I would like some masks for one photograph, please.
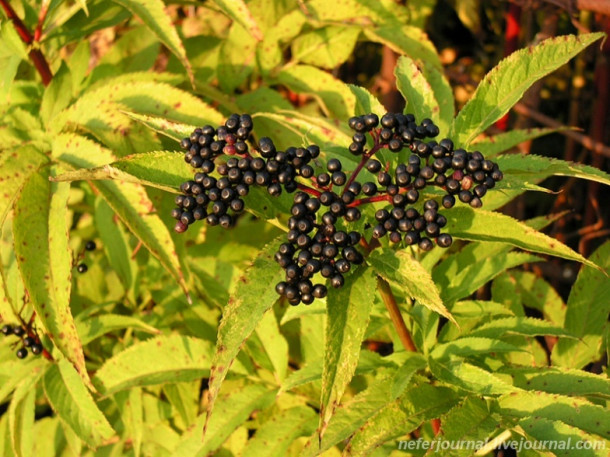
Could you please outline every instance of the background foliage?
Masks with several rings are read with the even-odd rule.
[[[534,143],[531,154],[510,154],[512,148],[563,128],[527,128],[522,118],[510,120],[512,129],[502,133],[503,116],[512,108],[521,113],[530,108],[516,105],[532,84],[540,107],[554,113],[571,101],[559,96],[574,74],[588,84],[572,86],[582,122],[598,122],[600,112],[583,109],[594,98],[593,73],[602,33],[577,33],[565,15],[553,10],[557,37],[538,42],[550,27],[543,14],[523,13],[530,21],[521,34],[541,33],[502,62],[500,5],[461,1],[451,5],[425,0],[403,3],[387,0],[315,0],[214,0],[201,4],[155,0],[1,1],[5,13],[0,24],[0,194],[1,260],[0,317],[3,324],[22,324],[40,337],[46,353],[17,360],[18,336],[3,337],[0,346],[0,454],[9,456],[54,455],[239,456],[262,455],[399,455],[397,439],[491,440],[489,453],[505,439],[608,441],[610,384],[607,380],[610,244],[605,242],[607,210],[596,204],[606,191],[595,186],[585,198],[583,179],[596,184],[610,184],[604,169],[604,133],[577,137],[597,153],[588,165],[561,160],[579,158],[554,135]],[[317,142],[323,149],[322,161],[339,156],[348,170],[355,167],[346,120],[354,114],[404,109],[420,118],[429,117],[461,147],[476,148],[499,163],[507,178],[487,196],[481,211],[460,204],[446,212],[449,233],[460,241],[448,252],[437,247],[428,253],[384,246],[373,251],[344,288],[309,306],[288,307],[273,290],[282,273],[272,259],[286,224],[290,196],[273,199],[260,192],[248,195],[249,214],[233,230],[201,227],[178,236],[170,231],[173,194],[190,171],[178,153],[178,141],[196,126],[221,123],[230,112],[252,112],[257,137],[271,136],[280,148]],[[395,298],[417,351],[405,350],[386,308],[388,296]],[[519,455],[576,455],[528,450]],[[600,24],[584,13],[580,19],[594,29]],[[584,450],[577,455],[608,455],[605,450]],[[452,450],[437,455],[471,455],[472,451]],[[87,240],[96,240],[96,250],[84,251]],[[76,273],[81,261],[88,266],[87,274]]]

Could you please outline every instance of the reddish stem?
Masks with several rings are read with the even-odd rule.
[[[11,20],[22,41],[29,46],[34,42],[33,38],[25,25],[17,15],[7,0],[0,0],[0,4],[3,8],[9,20]],[[29,57],[40,75],[43,83],[46,87],[51,81],[53,76],[46,60],[40,49],[31,49],[29,52]]]
[[[383,201],[389,201],[391,200],[391,196],[385,193],[383,194],[382,194],[366,198],[354,200],[354,201],[347,206],[352,207],[354,207],[359,206],[363,204],[376,202]],[[407,190],[406,188],[405,191]]]
[[[371,136],[375,139],[375,144],[369,152],[363,154],[361,160],[357,166],[351,174],[343,189],[343,194],[347,190],[350,185],[357,177],[359,173],[362,169],[370,157],[371,157],[382,148],[387,147],[383,144],[378,142],[377,136],[376,138],[371,131]]]
[[[42,29],[48,12],[49,2],[42,1],[42,4],[38,19],[38,23],[34,32],[34,41],[39,42],[42,34]]]
[[[321,192],[306,185],[299,183],[297,183],[297,188],[302,191],[311,195],[318,197],[321,195]]]

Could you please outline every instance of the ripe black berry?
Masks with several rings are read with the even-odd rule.
[[[13,334],[13,327],[10,325],[4,325],[0,330],[1,333],[6,336]]]
[[[23,359],[27,357],[28,353],[27,349],[25,347],[21,347],[16,353],[16,355],[19,359]]]
[[[31,352],[35,355],[42,353],[43,348],[41,344],[37,343],[34,343],[30,348]]]
[[[94,251],[96,248],[96,243],[93,241],[88,241],[85,246],[85,249],[88,251]]]

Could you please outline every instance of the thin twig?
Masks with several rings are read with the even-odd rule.
[[[3,8],[9,20],[11,20],[16,30],[24,43],[31,47],[34,41],[32,36],[25,25],[17,15],[7,0],[0,0],[0,4]],[[40,75],[44,85],[48,86],[51,81],[53,76],[46,60],[40,49],[32,47],[32,48],[29,52],[29,57]]]
[[[390,317],[405,350],[412,352],[417,352],[417,348],[415,346],[398,307],[397,302],[389,284],[386,280],[379,276],[377,278],[378,288],[382,299],[390,315]]]

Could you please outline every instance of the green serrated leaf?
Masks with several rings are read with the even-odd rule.
[[[186,70],[190,80],[194,83],[194,77],[190,63],[187,58],[185,49],[169,15],[165,11],[165,6],[162,0],[113,0],[117,3],[126,8],[141,19],[144,23],[159,39],[181,62]]]
[[[423,421],[436,418],[450,410],[457,402],[457,397],[452,389],[424,384],[409,390],[399,398],[381,409],[364,424],[352,437],[346,449],[346,453],[351,456],[368,456],[372,451],[386,442],[404,435],[418,427]]]
[[[207,411],[206,426],[204,430],[205,435],[212,417],[216,399],[223,381],[229,369],[236,357],[243,343],[250,335],[263,317],[264,313],[268,311],[279,298],[274,287],[282,279],[282,274],[273,259],[273,255],[277,249],[279,240],[268,244],[256,258],[244,277],[239,280],[235,291],[223,312],[223,316],[218,329],[218,338],[210,376],[209,389],[209,401]]]
[[[468,363],[458,357],[452,358],[437,359],[429,358],[429,366],[433,375],[441,381],[458,388],[481,395],[499,395],[504,394],[518,390],[490,372],[479,367]]]
[[[455,322],[449,311],[445,308],[438,291],[430,275],[422,266],[408,251],[404,250],[395,251],[388,249],[379,249],[374,251],[367,259],[379,275],[390,282],[405,289],[405,293],[412,297],[420,303],[435,312]]]
[[[275,414],[259,428],[253,438],[249,440],[247,446],[242,450],[241,457],[258,457],[262,455],[277,456],[281,456],[285,455],[289,447],[298,437],[311,434],[316,429],[317,421],[317,417],[315,413],[311,408],[302,406],[298,406],[281,411]]]
[[[484,155],[487,160],[495,157],[499,154],[508,150],[524,142],[533,140],[542,136],[546,135],[567,129],[567,127],[558,129],[546,128],[515,129],[510,131],[487,137],[477,141],[475,140],[471,145],[472,149],[480,151]]]
[[[496,254],[483,257],[474,257],[475,260],[468,265],[460,269],[453,275],[443,275],[439,274],[434,270],[433,278],[438,285],[441,291],[441,297],[445,303],[451,303],[455,301],[469,296],[478,289],[486,284],[496,276],[507,269],[513,268],[526,263],[534,263],[543,260],[539,257],[525,253],[519,252],[507,252],[511,247],[506,247]],[[493,243],[483,243],[484,247]]]
[[[414,59],[420,60],[440,70],[442,67],[438,54],[434,45],[425,32],[420,28],[408,25],[392,25],[375,28],[370,27],[363,30],[369,40],[383,44],[400,54],[406,55]]]
[[[324,354],[324,360],[320,406],[320,436],[322,437],[332,415],[354,374],[358,361],[362,342],[369,319],[370,311],[373,303],[376,284],[374,271],[369,268],[362,268],[351,274],[344,287],[337,291],[331,290],[327,299],[326,349]]]
[[[293,65],[282,69],[277,76],[277,82],[285,85],[295,92],[309,94],[317,100],[327,114],[332,114],[336,119],[345,120],[349,118],[355,110],[355,97],[346,85],[328,73],[315,67],[307,65]]]
[[[74,365],[85,382],[90,385],[86,368],[82,346],[75,326],[70,307],[71,275],[72,264],[71,251],[68,244],[67,207],[70,187],[65,183],[53,183],[48,180],[51,170],[47,168],[38,173],[31,175],[24,185],[15,206],[13,225],[14,243],[17,262],[32,304],[43,326],[55,345]]]
[[[130,328],[144,332],[154,334],[160,333],[160,331],[136,318],[131,316],[115,314],[105,314],[97,316],[78,316],[75,323],[83,345],[85,345],[97,338],[105,334],[116,330]]]
[[[97,371],[93,380],[94,384],[102,393],[107,395],[137,386],[155,385],[170,382],[181,382],[195,380],[209,375],[211,363],[212,345],[209,341],[178,335],[156,337],[133,345],[106,361],[102,367]]]
[[[464,337],[451,342],[436,345],[429,355],[437,360],[451,356],[466,357],[473,355],[500,353],[505,352],[521,351],[523,350],[513,345],[500,340],[490,338],[478,337]]]
[[[124,114],[141,123],[150,129],[158,133],[166,136],[178,142],[187,137],[194,131],[196,127],[195,125],[173,122],[160,117],[145,115],[124,111]]]
[[[43,373],[43,370],[39,370],[37,375],[23,380],[17,387],[14,393],[7,411],[9,430],[11,449],[12,453],[7,455],[18,457],[29,457],[33,454],[34,436],[33,432],[35,416],[36,385],[40,377]]]
[[[40,116],[45,126],[52,119],[70,103],[72,96],[72,77],[69,68],[63,61],[61,66],[54,74],[50,84],[46,88],[41,103],[40,112]]]
[[[175,457],[205,457],[221,446],[224,442],[237,427],[243,424],[254,410],[266,408],[273,403],[278,390],[271,390],[260,384],[248,384],[238,389],[235,389],[225,395],[218,398],[215,408],[215,414],[210,418],[205,414],[200,415],[195,423],[182,437],[176,448],[171,455]],[[202,441],[201,431],[205,422],[206,431]]]
[[[24,146],[13,150],[6,150],[0,151],[0,180],[3,184],[3,191],[0,191],[0,228],[4,225],[7,215],[20,192],[21,188],[31,174],[36,172],[41,166],[48,162],[48,158],[41,154],[33,146]]]
[[[414,114],[417,121],[420,122],[425,118],[432,119],[439,128],[440,108],[434,92],[431,86],[426,79],[418,64],[408,56],[399,56],[394,72],[396,79],[396,85],[406,102],[405,111]],[[447,126],[443,125],[443,131]]]
[[[292,58],[303,63],[327,69],[332,69],[345,62],[351,55],[360,33],[360,28],[347,26],[336,26],[332,25],[304,33],[299,35],[292,43]]]
[[[310,439],[304,449],[301,457],[312,457],[322,453],[342,441],[347,439],[359,428],[365,424],[368,419],[372,417],[392,400],[390,396],[390,389],[392,382],[392,378],[387,376],[370,383],[368,387],[337,409],[335,414],[331,418],[325,433],[320,442],[317,434]]]
[[[468,147],[476,137],[505,114],[522,96],[525,91],[535,82],[565,63],[588,46],[603,37],[604,33],[591,33],[587,34],[561,36],[548,39],[535,46],[519,50],[503,60],[486,75],[477,88],[474,94],[455,119],[452,127],[450,136],[459,147]]]
[[[581,368],[601,357],[602,353],[602,338],[610,310],[610,280],[607,274],[610,270],[610,242],[607,241],[591,255],[590,260],[604,268],[603,272],[586,268],[582,268],[573,286],[568,299],[565,320],[565,329],[580,340],[565,342],[560,341],[554,346],[551,357],[553,364],[573,368]]]
[[[169,192],[177,192],[180,186],[192,173],[179,152],[165,151],[153,151],[144,153],[126,156],[113,163],[90,169],[82,169],[64,173],[56,178],[57,181],[72,181],[85,180],[89,181],[104,180],[113,180],[140,184],[157,188]]]
[[[473,455],[473,448],[469,448],[468,445],[478,443],[486,442],[496,431],[500,425],[497,415],[494,415],[488,403],[483,399],[476,397],[467,397],[462,403],[454,408],[441,418],[442,428],[441,433],[437,436],[435,442],[463,443],[468,444],[460,449],[440,449],[436,447],[433,452],[428,452],[427,455],[438,457],[465,457]]]
[[[498,412],[503,415],[521,418],[536,417],[559,421],[606,439],[610,439],[610,432],[607,426],[610,421],[610,412],[604,407],[596,405],[582,399],[543,392],[519,391],[502,396],[498,400]]]
[[[502,369],[502,372],[512,376],[514,385],[525,390],[535,390],[542,391],[570,396],[598,396],[604,398],[610,398],[610,381],[605,377],[579,370],[553,367],[507,367]]]
[[[427,365],[425,358],[421,354],[415,353],[409,353],[409,357],[407,359],[396,371],[392,379],[391,392],[392,399],[398,398],[406,389],[408,387],[413,376],[416,372],[426,367]]]
[[[577,455],[580,457],[606,457],[610,442],[606,440],[600,440],[597,436],[587,433],[580,429],[569,425],[559,420],[551,420],[541,417],[527,417],[519,421],[519,427],[534,441],[531,444],[533,449],[539,449],[543,450],[548,449],[553,452],[553,455]]]
[[[60,361],[48,369],[43,379],[43,384],[46,396],[51,406],[65,424],[73,430],[79,438],[92,448],[99,447],[116,434],[107,419],[97,406],[78,374],[67,361]]]
[[[508,216],[499,213],[473,209],[463,206],[457,206],[444,212],[448,221],[446,231],[452,234],[453,238],[480,241],[499,241],[513,245],[529,251],[546,254],[580,262],[594,268],[600,268],[562,243]]]
[[[263,35],[258,25],[247,6],[243,0],[213,0],[214,2],[225,14],[245,28],[254,39],[258,41],[262,41]]]
[[[357,115],[361,115],[369,113],[375,113],[381,118],[387,111],[384,106],[380,103],[379,99],[368,91],[366,88],[350,84],[347,85],[356,98],[356,106],[354,114]]]
[[[547,335],[565,337],[574,337],[570,332],[560,327],[555,326],[551,323],[545,320],[528,317],[519,317],[509,317],[495,320],[478,327],[469,333],[470,336],[496,338],[505,335],[540,336]]]
[[[506,154],[497,157],[496,161],[502,170],[516,175],[534,182],[538,182],[552,175],[574,177],[599,182],[603,184],[610,185],[610,175],[594,167],[586,165],[565,161],[553,158],[529,154],[528,155],[516,154]]]
[[[121,414],[121,419],[127,430],[127,434],[132,440],[135,457],[139,457],[141,453],[144,424],[143,397],[142,388],[133,388],[127,391],[117,392],[114,396],[115,401]]]
[[[154,207],[144,189],[136,184],[107,180],[89,184],[97,190],[132,233],[136,236],[151,253],[176,280],[189,299],[186,285],[169,230],[157,214],[153,212]],[[53,156],[74,167],[81,168],[89,168],[116,160],[111,153],[94,142],[82,136],[71,134],[60,134],[55,137],[53,148]]]

